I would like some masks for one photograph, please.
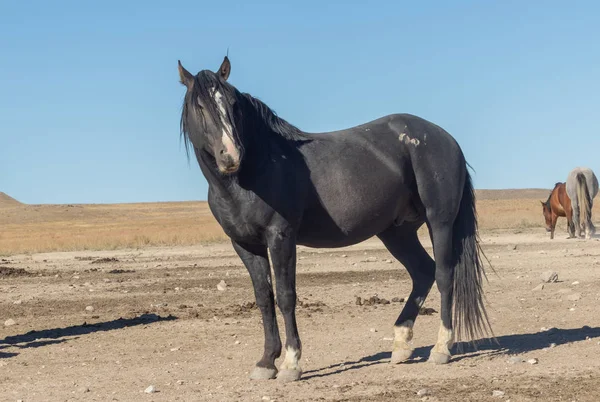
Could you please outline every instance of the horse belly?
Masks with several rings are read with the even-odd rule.
[[[399,212],[400,199],[390,197],[379,202],[374,201],[368,202],[358,202],[352,206],[343,204],[329,208],[319,208],[305,211],[298,235],[298,243],[310,247],[344,247],[364,241],[384,231],[397,220],[403,220],[405,214]]]

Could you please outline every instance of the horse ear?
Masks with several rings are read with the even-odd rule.
[[[218,71],[218,73],[222,79],[226,81],[228,78],[230,74],[231,70],[231,64],[227,56],[225,56],[224,60],[221,65]]]
[[[544,201],[540,201],[540,203],[543,205],[541,206],[545,206],[545,205]]]
[[[180,79],[180,82],[187,87],[190,88],[193,82],[193,75],[186,70],[182,65],[180,61],[178,59],[178,67]]]

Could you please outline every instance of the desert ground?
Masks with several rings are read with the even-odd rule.
[[[394,323],[412,286],[405,270],[375,238],[344,249],[298,249],[298,324],[303,343],[302,380],[285,384],[274,380],[255,382],[247,378],[262,352],[263,330],[248,274],[203,202],[105,205],[24,205],[0,192],[0,401],[513,401],[600,401],[600,240],[567,239],[565,219],[560,218],[554,241],[545,232],[539,200],[547,198],[548,190],[477,191],[482,246],[491,264],[485,286],[488,311],[497,342],[484,339],[477,350],[468,345],[456,350],[450,364],[439,367],[425,361],[437,335],[439,323],[439,293],[434,286],[414,327],[415,356],[406,364],[389,364]],[[555,270],[559,281],[541,285],[541,274]],[[425,230],[421,239],[432,252]],[[216,287],[222,280],[227,285],[223,291]],[[600,213],[595,207],[596,223]],[[151,385],[155,392],[145,393]]]

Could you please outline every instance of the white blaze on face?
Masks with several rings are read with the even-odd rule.
[[[226,153],[230,155],[234,160],[239,161],[239,153],[237,148],[234,143],[233,138],[233,130],[226,117],[226,112],[225,107],[223,103],[223,96],[218,90],[216,91],[213,90],[213,95],[218,108],[219,116],[223,128],[221,139]]]

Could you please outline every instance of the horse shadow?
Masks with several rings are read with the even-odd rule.
[[[476,348],[470,343],[460,342],[453,347],[453,356],[450,362],[454,362],[476,356],[490,356],[513,355],[525,353],[543,349],[549,347],[553,344],[557,346],[573,342],[577,342],[600,337],[600,327],[592,328],[588,326],[574,329],[564,329],[552,328],[546,331],[524,334],[513,334],[480,340]],[[307,380],[315,378],[326,377],[379,364],[389,363],[391,352],[386,351],[363,357],[355,361],[346,361],[313,370],[305,371],[302,380]],[[433,345],[415,348],[411,359],[402,364],[414,364],[426,361]]]
[[[162,317],[155,314],[143,314],[136,317],[127,319],[119,318],[114,320],[90,324],[85,322],[80,325],[71,326],[60,328],[47,329],[39,331],[34,330],[20,335],[8,336],[0,340],[0,354],[0,359],[13,357],[18,355],[18,353],[1,351],[3,349],[12,347],[21,349],[36,348],[54,344],[58,344],[63,343],[71,339],[76,339],[83,335],[99,332],[111,331],[141,325],[146,325],[164,321],[169,321],[176,320],[177,317],[170,315],[166,317]]]

